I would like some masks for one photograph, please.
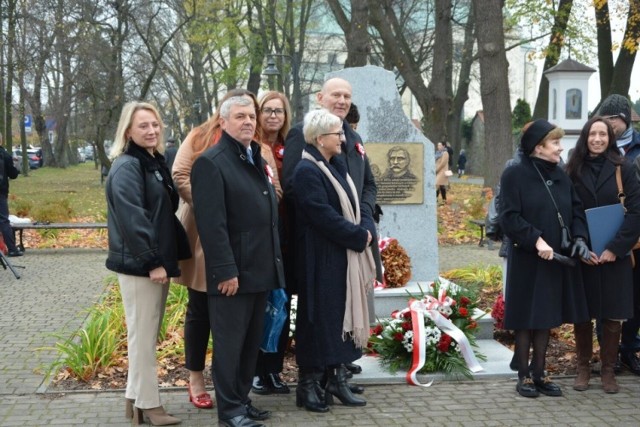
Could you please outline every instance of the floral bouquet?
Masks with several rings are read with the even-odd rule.
[[[472,377],[472,373],[482,370],[476,358],[487,360],[484,356],[474,351],[477,347],[474,334],[478,326],[473,314],[477,304],[476,297],[470,291],[449,282],[444,284],[437,281],[431,284],[427,294],[421,288],[422,296],[411,296],[408,308],[392,313],[392,318],[382,320],[372,329],[368,345],[368,350],[379,357],[382,365],[392,372],[399,370],[408,370],[407,379],[409,383],[417,384],[416,373],[442,372],[446,375]]]

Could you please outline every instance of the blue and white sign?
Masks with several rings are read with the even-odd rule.
[[[25,130],[27,133],[31,133],[32,131],[32,116],[30,115],[25,115],[24,118],[24,122]]]

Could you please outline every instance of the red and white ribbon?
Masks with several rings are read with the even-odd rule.
[[[441,331],[449,335],[457,342],[463,357],[469,370],[475,373],[483,370],[476,358],[472,348],[465,334],[438,310],[441,305],[440,300],[444,301],[448,304],[453,301],[450,297],[446,297],[446,291],[441,290],[437,301],[433,296],[428,296],[421,300],[413,300],[409,301],[409,307],[393,314],[393,318],[402,318],[407,311],[410,311],[413,328],[413,348],[412,365],[406,374],[407,384],[425,387],[431,386],[433,380],[426,384],[422,384],[418,381],[417,376],[418,372],[423,368],[426,358],[426,351],[427,351],[424,320],[425,315],[432,320]]]

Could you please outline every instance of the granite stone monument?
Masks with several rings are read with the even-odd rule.
[[[432,281],[438,278],[437,214],[436,210],[434,145],[426,138],[404,113],[393,73],[377,66],[366,66],[345,69],[327,74],[326,79],[340,77],[350,82],[353,89],[353,101],[361,114],[357,130],[363,140],[379,188],[379,200],[383,213],[379,226],[380,237],[395,237],[411,258],[412,268],[411,284]],[[390,313],[378,305],[378,291],[376,291],[376,315],[386,317]],[[391,177],[392,170],[384,179],[386,169],[395,169],[395,177]],[[402,160],[402,154],[408,158]],[[406,293],[402,292],[406,302]]]

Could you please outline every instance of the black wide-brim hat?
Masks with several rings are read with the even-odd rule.
[[[520,144],[523,153],[528,156],[532,153],[535,147],[544,140],[544,139],[556,126],[544,119],[538,119],[531,124],[525,131],[522,136]]]

